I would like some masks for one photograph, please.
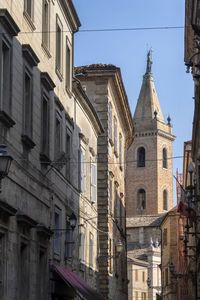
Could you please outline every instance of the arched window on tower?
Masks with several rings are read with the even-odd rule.
[[[137,209],[141,210],[145,210],[146,208],[146,193],[144,189],[139,189],[137,193]]]
[[[144,147],[140,147],[139,149],[138,147],[137,154],[137,167],[145,167],[145,149]]]
[[[167,190],[164,190],[163,193],[163,210],[168,210],[168,195]]]
[[[168,167],[167,154],[167,149],[165,148],[163,148],[163,168],[167,169]]]

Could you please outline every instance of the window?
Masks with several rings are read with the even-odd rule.
[[[142,281],[145,282],[146,280],[145,272],[143,270],[142,275]]]
[[[92,269],[93,267],[93,255],[94,247],[93,246],[94,242],[94,238],[92,233],[90,233],[89,249],[89,265]]]
[[[167,149],[165,148],[163,148],[163,168],[167,169],[168,167],[167,154]]]
[[[41,152],[47,156],[48,158],[49,154],[49,99],[46,93],[43,90],[42,101],[42,124],[41,141]]]
[[[168,268],[166,268],[165,271],[165,283],[167,287],[168,285]]]
[[[91,202],[94,202],[92,203],[96,202],[97,194],[97,172],[96,163],[91,163]]]
[[[164,190],[163,193],[163,210],[168,210],[168,195],[167,190]]]
[[[116,181],[115,183],[115,187],[114,194],[115,192],[114,198],[115,196],[114,203],[114,218],[116,218],[118,222],[118,197],[119,199],[118,192],[118,187],[119,185]]]
[[[122,136],[120,132],[119,137],[119,160],[120,168],[122,168]]]
[[[67,126],[66,131],[66,145],[65,149],[66,153],[66,176],[67,180],[71,181],[70,180],[71,166],[71,140],[72,136],[71,132]]]
[[[24,7],[25,5],[24,9],[25,11],[32,20],[33,20],[33,4],[34,0],[25,0]]]
[[[81,232],[80,237],[80,261],[84,263],[85,259],[85,233],[83,232]]]
[[[110,210],[110,213],[114,212],[113,211],[113,186],[112,179],[110,179],[109,182],[109,200],[110,206],[109,204],[110,208],[109,206]]]
[[[66,89],[70,91],[71,89],[71,50],[70,48],[68,38],[66,41]]]
[[[143,300],[147,300],[147,293],[146,292],[142,292],[141,295],[141,299]]]
[[[113,271],[113,241],[110,237],[109,242],[109,271],[112,275]]]
[[[112,106],[110,102],[109,104],[109,137],[112,142]]]
[[[137,167],[145,167],[145,149],[144,147],[140,147],[139,149],[138,147],[137,154]]]
[[[73,243],[72,238],[72,229],[70,225],[70,223],[71,222],[67,221],[66,228],[66,249],[65,254],[66,258],[71,258],[72,256],[72,247]]]
[[[21,242],[20,246],[19,261],[20,265],[19,270],[20,271],[19,278],[20,283],[19,286],[19,299],[26,300],[24,299],[29,299],[29,281],[28,283],[29,275],[29,248],[27,243],[25,242]]]
[[[4,239],[4,234],[3,236],[0,232],[0,296],[3,297],[3,293],[4,279],[5,278],[4,269],[5,252],[5,248],[4,244],[5,240]]]
[[[59,76],[59,78],[62,74],[62,25],[57,15],[56,30],[56,69],[57,73]]]
[[[60,226],[61,222],[60,218],[61,212],[58,208],[55,208],[54,219],[54,253],[59,254],[60,254],[60,242],[61,244],[60,235]]]
[[[45,299],[46,292],[47,286],[47,258],[46,249],[40,248],[39,252],[38,269],[38,275],[37,277],[39,281],[38,293],[39,295],[38,299],[41,300]]]
[[[163,249],[165,245],[166,247],[167,245],[167,228],[164,228],[163,233],[163,240],[162,238],[163,245]]]
[[[138,297],[138,291],[136,291],[135,294],[135,300],[139,300]]]
[[[32,74],[25,70],[24,79],[24,134],[29,137],[32,138],[32,85],[33,83],[32,78]]]
[[[10,105],[11,105],[10,85],[11,81],[11,51],[9,46],[6,42],[2,41],[1,69],[1,110],[3,110],[7,113],[9,114],[11,109]]]
[[[33,77],[33,67],[37,66],[39,62],[39,60],[35,53],[29,44],[23,44],[22,47],[22,51],[24,59],[24,63],[23,86],[23,93],[24,91],[23,100],[23,127],[22,140],[24,148],[23,147],[24,153],[33,148],[35,145],[32,139],[33,131]]]
[[[56,112],[55,125],[55,159],[58,159],[60,156],[62,149],[62,118],[58,112]]]
[[[49,48],[49,1],[47,0],[43,0],[43,11],[42,28],[42,42],[43,46],[45,46],[48,50]]]
[[[81,189],[82,193],[85,193],[85,188],[86,184],[85,179],[86,181],[86,176],[85,159],[85,152],[84,154],[83,149],[80,149],[79,154],[79,171],[80,169],[79,173],[80,187],[80,191]]]
[[[135,273],[135,281],[138,281],[138,270],[136,268]]]
[[[114,118],[114,151],[117,155],[117,121],[115,117]]]
[[[137,209],[144,210],[146,209],[146,193],[144,189],[139,189],[138,193],[137,194]]]

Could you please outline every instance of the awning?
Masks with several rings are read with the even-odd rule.
[[[93,289],[81,278],[74,272],[68,270],[61,267],[57,265],[53,265],[53,269],[62,280],[73,288],[74,290],[79,292],[82,296],[88,300],[104,300],[104,298]]]

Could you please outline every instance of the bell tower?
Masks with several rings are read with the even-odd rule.
[[[150,50],[147,54],[147,61],[146,72],[144,76],[133,119],[134,123],[134,140],[127,153],[126,182],[126,203],[127,217],[133,217],[139,215],[153,215],[160,214],[165,212],[173,207],[173,176],[172,143],[175,138],[172,134],[172,127],[170,118],[167,119],[167,123],[165,123],[154,84],[154,79],[152,73],[152,51]]]

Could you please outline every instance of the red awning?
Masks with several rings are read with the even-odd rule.
[[[78,291],[83,297],[89,300],[104,300],[104,298],[93,289],[81,278],[74,272],[68,270],[61,267],[57,265],[54,265],[53,268],[54,271],[59,275],[61,279],[69,285],[71,285],[74,290]]]

